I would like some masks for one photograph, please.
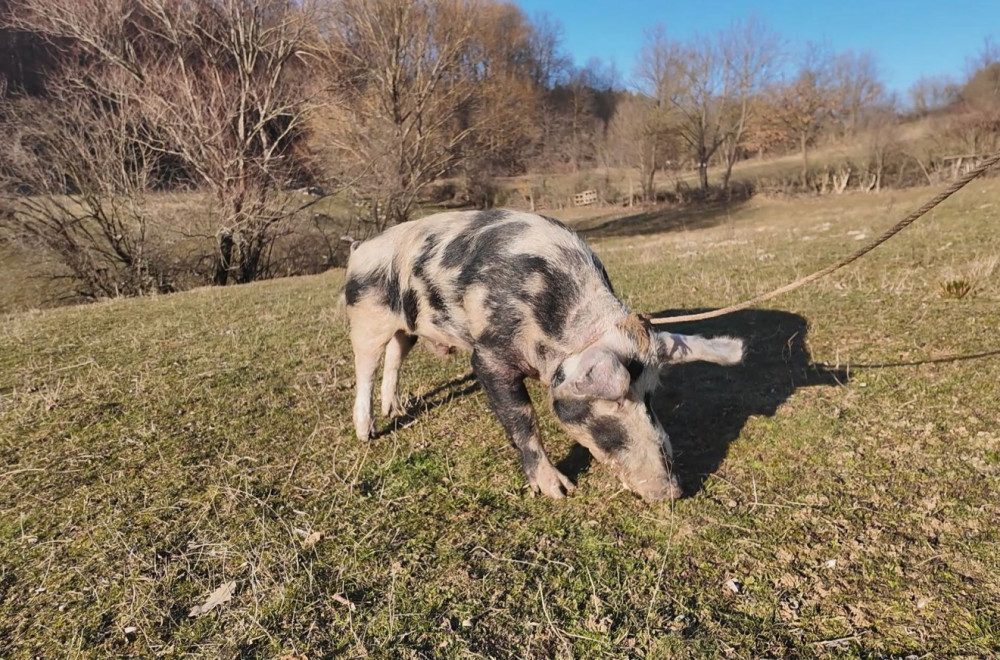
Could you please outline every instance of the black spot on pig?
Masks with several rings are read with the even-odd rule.
[[[615,292],[609,276],[604,266],[597,256],[591,251],[591,257],[593,265],[599,273],[603,282],[606,287],[612,294]]]
[[[529,477],[533,474],[540,456],[531,447],[532,441],[536,436],[536,428],[531,400],[522,378],[517,376],[498,354],[483,354],[478,348],[473,352],[472,361],[473,371],[485,391],[491,407],[504,428],[511,443],[521,454],[522,464]]]
[[[518,347],[517,334],[524,321],[523,315],[516,309],[505,305],[493,305],[488,298],[487,303],[489,321],[484,331],[476,338],[477,342],[506,365],[523,367],[527,366],[522,353]]]
[[[534,436],[534,421],[532,409],[521,405],[513,405],[502,411],[497,410],[498,418],[509,420],[505,425],[515,447],[519,447],[525,441]]]
[[[346,302],[350,306],[357,304],[364,297],[372,293],[377,294],[379,302],[386,305],[387,297],[388,274],[384,265],[365,273],[356,273],[349,276],[345,289]]]
[[[399,273],[394,260],[386,276],[385,285],[385,297],[384,302],[392,311],[397,313],[402,311],[402,300]]]
[[[454,268],[467,264],[476,248],[481,242],[482,235],[487,228],[496,229],[504,225],[498,225],[499,222],[508,216],[507,212],[498,210],[490,210],[478,213],[444,248],[442,266],[448,268]],[[522,226],[526,223],[514,223]],[[498,248],[503,246],[493,246]]]
[[[434,257],[440,241],[437,235],[432,233],[426,236],[414,260],[412,268],[412,272],[415,277],[424,280],[427,278],[427,266]]]
[[[569,231],[571,231],[565,224],[558,220],[554,218],[543,215],[539,215],[551,224],[559,228]]]
[[[630,376],[630,381],[633,383],[640,378],[644,370],[644,365],[640,360],[632,358],[625,366]]]
[[[565,380],[565,372],[563,366],[559,365],[553,375],[551,382],[551,387],[553,388],[557,387],[562,384]]]
[[[612,293],[614,293],[610,279],[602,263],[589,247],[582,243],[575,249],[565,246],[559,247],[560,257],[571,270],[582,269],[589,269],[596,272],[607,289]]]
[[[566,424],[573,425],[581,425],[585,423],[590,416],[591,409],[589,402],[580,400],[567,399],[556,399],[553,403],[553,409],[558,419]]]
[[[483,284],[488,292],[486,304],[491,324],[503,324],[508,327],[519,326],[524,320],[517,303],[527,303],[531,314],[542,331],[552,338],[562,338],[569,312],[577,302],[579,294],[579,284],[567,273],[557,268],[545,258],[531,254],[505,254],[501,245],[487,250],[481,250],[471,267],[464,269],[458,279],[459,287],[463,289],[474,284]]]
[[[427,299],[432,309],[443,315],[442,320],[447,320],[449,307],[439,287],[431,281],[425,281]],[[436,317],[436,322],[438,322]]]
[[[520,282],[529,281],[528,274],[542,276],[542,287],[530,296],[529,300],[534,318],[541,329],[550,337],[562,338],[569,312],[577,302],[579,294],[579,285],[569,274],[555,267],[544,258],[534,255],[518,255],[513,266],[515,273],[524,273],[519,276]]]
[[[478,212],[472,223],[472,225],[478,228],[506,219],[512,214],[508,211],[503,209],[486,209]]]
[[[422,283],[427,303],[434,312],[433,323],[439,326],[446,326],[450,320],[449,306],[441,289],[432,272],[428,272],[428,267],[435,257],[441,242],[439,237],[433,233],[426,236],[414,261],[412,268],[413,277]]]
[[[416,325],[419,312],[419,300],[415,291],[408,288],[403,294],[403,298],[402,302],[405,319],[408,329],[412,332],[416,330]]]
[[[350,276],[347,281],[345,288],[345,299],[347,305],[352,306],[358,302],[363,294],[364,290],[364,285],[360,277],[354,276]]]
[[[520,452],[522,467],[524,472],[529,479],[533,479],[537,472],[537,468],[540,461],[540,456],[538,452],[532,449],[525,448],[519,450]]]
[[[473,233],[464,232],[445,247],[442,260],[442,265],[449,268],[460,267],[461,271],[457,279],[460,294],[464,294],[465,289],[473,283],[485,283],[489,272],[496,272],[505,265],[499,262],[501,257],[507,254],[511,241],[530,226],[525,222],[507,222],[486,227]]]
[[[596,445],[607,453],[612,454],[625,448],[628,443],[626,428],[617,420],[611,417],[603,416],[588,423],[588,429]]]

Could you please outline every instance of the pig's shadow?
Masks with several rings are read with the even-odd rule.
[[[457,399],[463,398],[479,390],[480,386],[473,373],[467,373],[450,380],[421,395],[409,398],[405,403],[403,414],[397,416],[390,420],[386,427],[374,434],[373,439],[377,439],[408,427],[421,416],[442,405]]]
[[[812,362],[806,343],[809,322],[801,316],[778,310],[743,310],[713,320],[665,325],[658,328],[678,333],[711,336],[726,335],[743,339],[747,348],[744,363],[733,368],[701,363],[678,365],[667,371],[654,399],[654,409],[671,439],[675,454],[675,470],[680,479],[685,495],[693,495],[700,490],[706,478],[718,469],[749,418],[756,415],[771,416],[798,388],[818,385],[835,386],[848,382],[847,372]],[[443,404],[466,397],[480,389],[472,373],[466,373],[408,401],[404,414],[394,419],[375,436],[380,437],[409,426],[416,419]],[[592,464],[590,452],[575,443],[556,467],[575,482]],[[668,310],[652,315],[658,318],[698,312],[703,310]],[[544,403],[535,401],[536,409]]]
[[[726,367],[702,363],[678,365],[665,372],[662,384],[654,399],[654,409],[671,439],[675,454],[675,468],[685,494],[689,497],[700,490],[706,478],[718,469],[749,418],[756,415],[771,416],[798,388],[819,385],[834,386],[848,382],[848,373],[812,363],[806,344],[808,321],[799,315],[775,310],[745,310],[712,320],[665,325],[658,329],[679,333],[712,336],[725,335],[742,338],[746,346],[745,361],[740,367]],[[590,466],[590,454],[577,444],[557,467],[573,480]],[[705,310],[669,310],[652,315],[657,318],[673,316]]]

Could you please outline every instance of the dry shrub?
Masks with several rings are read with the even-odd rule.
[[[939,294],[945,298],[962,299],[985,288],[1000,262],[1000,257],[992,256],[987,258],[974,260],[960,267],[950,267],[943,270],[941,279],[939,283]]]
[[[86,300],[173,290],[170,269],[153,236],[157,229],[150,224],[149,194],[153,174],[158,165],[157,154],[144,140],[144,124],[136,106],[126,100],[115,103],[101,103],[89,91],[74,84],[72,80],[62,79],[50,85],[51,102],[24,100],[6,106],[8,138],[0,147],[5,167],[3,185],[8,210],[0,220],[4,233],[45,258],[54,257],[73,277],[75,293]]]

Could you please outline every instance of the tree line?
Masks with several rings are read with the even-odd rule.
[[[499,176],[618,168],[637,173],[640,198],[655,201],[659,173],[695,170],[701,195],[730,189],[734,165],[742,159],[795,151],[801,155],[803,183],[810,177],[810,152],[822,139],[869,137],[873,185],[881,186],[895,143],[903,103],[887,91],[872,53],[837,52],[815,45],[794,49],[765,23],[748,18],[715,33],[677,41],[661,28],[649,31],[630,78],[598,60],[577,65],[562,51],[560,25],[546,15],[530,17],[513,4],[491,0],[255,0],[0,0],[0,127],[8,138],[0,147],[1,218],[7,232],[57,256],[84,296],[93,298],[170,290],[177,280],[158,242],[152,205],[160,191],[195,191],[204,196],[211,223],[200,238],[213,244],[201,276],[219,285],[275,275],[273,249],[292,218],[318,201],[289,191],[307,189],[346,198],[371,232],[409,219],[431,185],[446,179],[466,182],[458,203],[489,204],[489,195],[477,194]],[[963,83],[924,78],[911,89],[910,114],[945,117],[956,141],[971,154],[994,148],[1000,119],[1000,55],[989,40]],[[933,157],[912,155],[929,179]],[[714,186],[708,169],[719,166]]]

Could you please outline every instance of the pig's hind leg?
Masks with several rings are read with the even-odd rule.
[[[383,415],[387,417],[404,413],[398,394],[398,381],[400,367],[408,354],[417,341],[417,337],[399,329],[390,339],[386,348],[383,366],[383,377],[380,392],[381,407]]]
[[[394,326],[377,323],[375,319],[365,318],[356,312],[351,319],[351,332],[350,336],[355,359],[356,383],[356,397],[353,412],[354,426],[359,439],[366,440],[372,437],[374,430],[372,415],[372,393],[379,361],[383,351],[396,332]]]

